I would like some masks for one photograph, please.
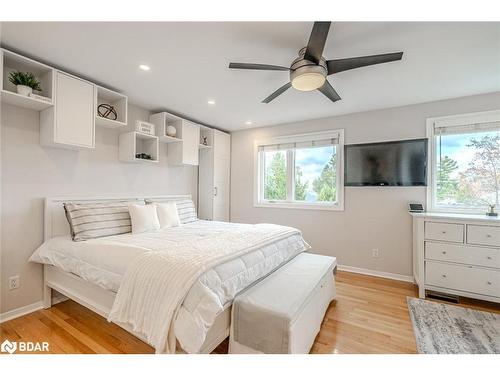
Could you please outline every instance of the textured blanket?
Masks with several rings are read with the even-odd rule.
[[[294,234],[298,233],[298,229],[270,224],[236,226],[228,232],[185,238],[174,243],[160,245],[153,240],[148,247],[149,251],[141,255],[129,266],[121,284],[108,319],[113,322],[130,324],[136,332],[143,334],[150,345],[155,348],[157,353],[175,353],[176,341],[172,326],[177,313],[186,295],[199,276],[211,268],[217,265]]]

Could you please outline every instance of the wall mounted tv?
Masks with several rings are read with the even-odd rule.
[[[427,186],[427,139],[415,139],[400,141],[349,145],[345,146],[345,166],[344,170],[345,176],[345,186]]]

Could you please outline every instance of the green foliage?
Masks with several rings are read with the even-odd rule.
[[[303,176],[301,168],[298,166],[296,166],[295,177],[295,200],[302,201],[306,200],[306,193],[308,186],[308,181],[306,181],[302,182],[302,176]]]
[[[499,205],[500,201],[500,132],[495,135],[486,135],[479,139],[473,138],[467,146],[473,148],[475,152],[472,160],[469,164],[468,169],[461,175],[462,185],[461,194],[465,196],[465,200],[469,197],[476,197],[493,196],[491,200],[480,199],[483,204],[494,204]]]
[[[286,200],[287,191],[286,186],[286,161],[284,153],[280,152],[276,152],[273,157],[270,164],[269,168],[266,169],[265,183],[264,190],[264,198],[268,200]]]
[[[458,188],[458,184],[457,180],[452,178],[451,176],[454,171],[458,169],[457,162],[447,156],[441,159],[437,169],[437,198],[441,201],[453,196],[457,193]]]
[[[22,85],[30,87],[34,90],[38,91],[42,91],[40,85],[40,81],[30,72],[26,72],[26,73],[18,71],[14,71],[9,74],[9,81],[15,85]]]
[[[331,158],[329,162],[324,167],[322,171],[320,176],[316,178],[313,182],[313,190],[316,192],[318,201],[335,201],[336,197],[336,154],[334,153]]]

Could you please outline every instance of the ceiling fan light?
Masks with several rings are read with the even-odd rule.
[[[326,77],[322,74],[314,72],[308,72],[310,73],[305,73],[298,75],[292,79],[292,86],[296,89],[300,91],[312,91],[317,89],[321,87],[325,83]]]

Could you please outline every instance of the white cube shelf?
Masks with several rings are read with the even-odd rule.
[[[96,101],[95,109],[96,113],[96,125],[104,126],[111,128],[119,128],[127,126],[127,104],[128,100],[127,96],[118,93],[100,86],[95,85],[96,95],[95,93]],[[99,116],[98,111],[98,106],[102,104],[108,104],[112,105],[115,109],[117,113],[117,119],[115,120]]]
[[[119,159],[124,162],[145,163],[158,163],[159,159],[159,140],[157,136],[149,135],[134,131],[132,132],[122,133],[119,137]],[[150,155],[153,159],[146,159],[138,158],[137,155],[143,153]]]
[[[5,103],[33,110],[40,111],[53,106],[54,96],[54,69],[46,65],[4,49],[0,50],[0,66],[2,70],[1,79],[1,100]],[[16,86],[9,81],[9,76],[12,71],[31,72],[40,82],[42,92],[34,92],[38,97],[26,96],[18,94]]]

